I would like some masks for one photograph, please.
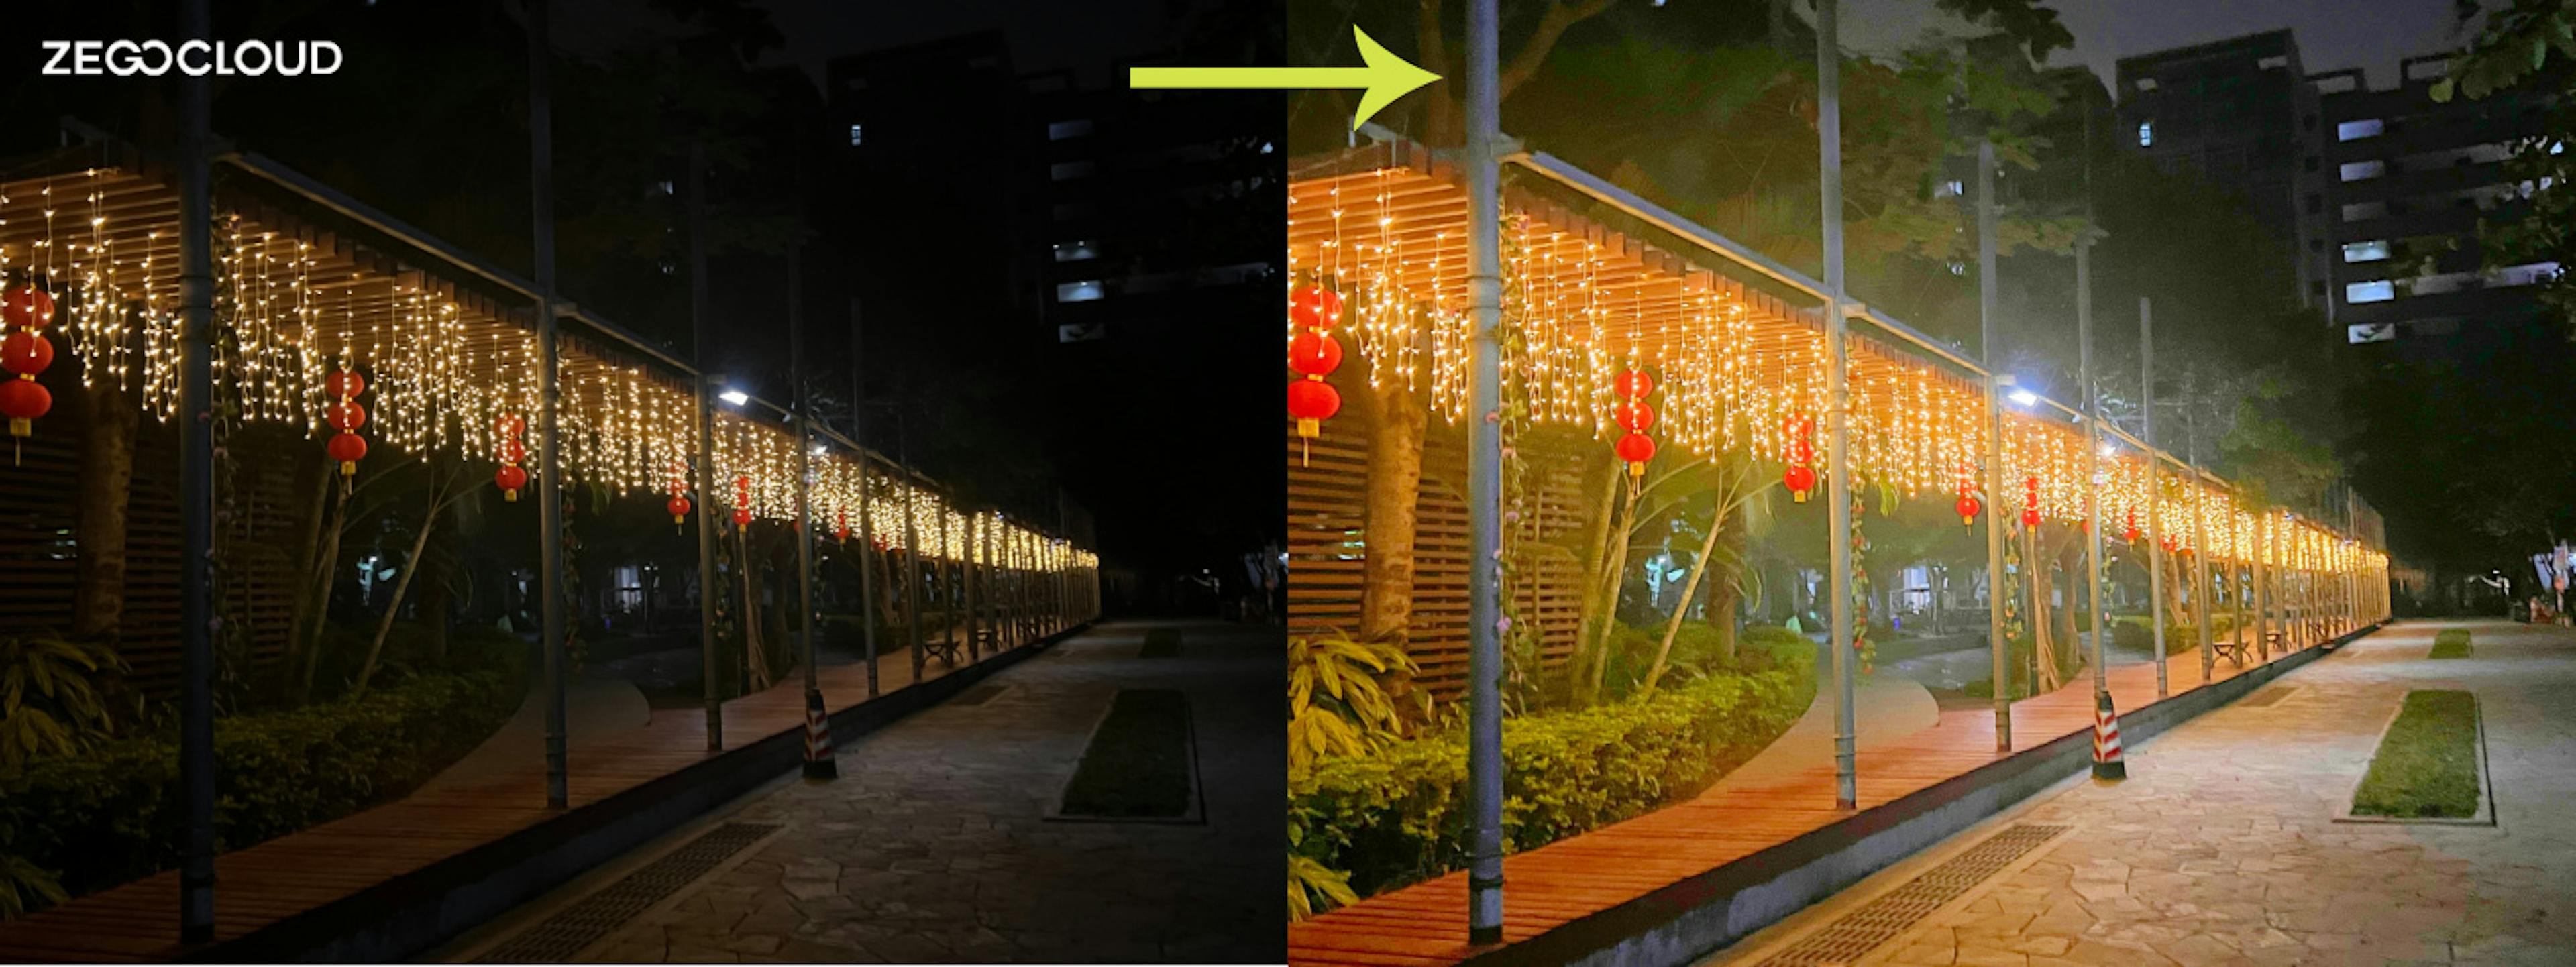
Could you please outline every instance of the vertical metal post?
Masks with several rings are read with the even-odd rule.
[[[721,752],[724,740],[720,667],[720,644],[717,623],[719,577],[716,572],[715,478],[712,437],[714,395],[710,373],[714,362],[707,349],[712,343],[706,244],[705,203],[706,162],[703,141],[691,142],[687,174],[693,355],[698,374],[694,381],[696,438],[694,456],[694,485],[697,496],[695,528],[697,533],[702,662],[702,686],[707,751]]]
[[[1827,408],[1828,438],[1827,485],[1831,603],[1829,629],[1836,684],[1836,801],[1839,809],[1856,809],[1855,667],[1851,591],[1852,510],[1847,418],[1847,334],[1839,116],[1839,61],[1836,0],[1816,0],[1816,59],[1818,74],[1822,239],[1828,301],[1824,330],[1828,353]]]
[[[2150,299],[2142,295],[2139,301],[2143,434],[2146,450],[2146,499],[2148,506],[2147,540],[2149,557],[2152,642],[2157,679],[2157,695],[2160,700],[2170,696],[2164,618],[2164,553],[2162,545],[2161,496],[2160,478],[2162,457],[2156,448],[2154,413],[2155,400]]]
[[[858,555],[861,591],[859,598],[862,612],[861,625],[868,694],[871,699],[880,695],[880,674],[878,659],[878,619],[882,613],[874,571],[880,552],[873,527],[870,480],[873,457],[864,431],[866,400],[864,393],[863,320],[861,300],[854,295],[849,301],[851,353],[849,363],[851,382],[850,415],[853,439],[862,448],[857,456],[862,545]]]
[[[180,898],[181,940],[192,945],[214,937],[214,706],[211,692],[215,666],[211,562],[213,533],[212,340],[214,292],[210,179],[211,95],[207,76],[181,76],[178,186],[181,308],[180,385],[182,491],[183,551],[181,561],[183,696],[180,760],[182,807]],[[189,0],[183,11],[183,37],[211,41],[209,0]]]
[[[912,683],[917,684],[923,679],[925,663],[921,599],[921,566],[914,496],[919,488],[908,464],[908,442],[905,438],[903,421],[898,413],[898,448],[903,457],[900,467],[902,479],[904,549],[903,609],[911,657]]]
[[[2268,535],[2271,519],[2269,511],[2255,515],[2253,530],[2253,558],[2249,565],[2249,591],[2255,619],[2255,646],[2263,661],[2270,659],[2271,603],[2266,584],[2268,557]]]
[[[982,576],[981,569],[982,543],[980,539],[982,514],[978,513],[965,516],[965,546],[960,565],[964,576],[962,589],[965,599],[965,614],[967,645],[970,662],[980,662],[982,656],[979,629],[981,614],[980,596]]]
[[[820,719],[822,741],[807,744],[802,774],[809,779],[831,779],[837,777],[837,766],[829,739],[828,709],[819,682],[813,549],[817,529],[811,496],[813,477],[811,458],[815,446],[812,425],[814,416],[804,368],[803,295],[801,284],[801,249],[790,246],[787,268],[788,320],[790,331],[790,376],[798,439],[796,524],[790,531],[796,541],[801,613],[799,633],[804,666],[805,703],[810,725]]]
[[[2104,523],[2100,515],[2099,492],[2102,440],[2092,357],[2090,296],[2089,241],[2078,241],[2075,251],[2076,307],[2079,341],[2079,387],[2085,431],[2084,489],[2087,569],[2090,578],[2087,599],[2093,638],[2093,669],[2097,706],[2107,691],[2107,633],[2102,604],[2103,573],[2101,564]]]
[[[1494,944],[1502,939],[1503,893],[1502,834],[1502,713],[1499,684],[1503,673],[1500,584],[1502,466],[1500,425],[1501,349],[1498,339],[1502,301],[1499,172],[1498,0],[1470,0],[1466,32],[1466,163],[1469,185],[1469,305],[1471,329],[1470,518],[1471,540],[1470,566],[1469,779],[1470,790],[1469,937],[1471,944]]]
[[[1994,149],[1991,140],[1981,137],[1978,144],[1976,181],[1981,349],[1987,372],[1984,386],[1988,423],[1984,441],[1982,487],[1986,496],[1986,564],[1994,715],[1997,753],[2009,753],[2012,748],[2009,648],[2004,619],[2004,604],[2010,592],[2004,566],[2005,519],[2002,456],[2003,415],[2000,372],[1997,214],[1993,195]]]
[[[535,304],[540,373],[540,532],[541,646],[544,657],[548,808],[564,808],[569,800],[565,718],[566,630],[562,591],[562,506],[559,427],[560,390],[558,384],[559,350],[556,337],[554,235],[551,183],[551,111],[546,0],[527,0],[531,98],[530,106],[533,230],[537,300]]]

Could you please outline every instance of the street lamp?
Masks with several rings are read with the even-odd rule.
[[[2035,405],[2040,400],[2037,395],[2026,389],[2016,389],[2008,394],[2009,400],[2017,406],[2028,407]]]
[[[721,401],[730,406],[738,407],[746,405],[750,399],[746,392],[728,389],[723,391],[718,394]]]

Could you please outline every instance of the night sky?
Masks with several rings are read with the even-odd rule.
[[[2394,85],[2398,61],[2405,57],[2443,52],[2456,46],[2453,0],[2301,0],[2294,2],[2231,0],[2059,0],[2049,4],[2075,38],[2073,49],[2055,52],[2049,66],[2089,65],[2110,84],[2118,58],[2288,27],[2293,30],[2305,70],[2314,73],[2356,67],[2366,68],[2372,86]],[[1844,0],[1841,21],[1847,45],[1862,51],[1892,50],[1934,28],[1960,33],[1959,21],[1937,11],[1933,0]]]

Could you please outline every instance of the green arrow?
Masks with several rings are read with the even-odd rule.
[[[1352,121],[1353,130],[1395,100],[1442,77],[1421,69],[1386,50],[1355,25],[1353,29],[1365,67],[1135,67],[1130,72],[1130,89],[1194,88],[1199,89],[1366,89]]]

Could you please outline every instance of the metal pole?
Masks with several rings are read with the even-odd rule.
[[[2192,599],[2195,613],[2196,639],[2201,669],[2201,684],[2207,684],[2212,678],[2214,661],[2213,644],[2214,640],[2213,611],[2209,599],[2213,591],[2208,565],[2213,549],[2208,541],[2204,501],[2195,497],[2192,509],[2193,531],[2193,562],[2194,571]],[[2187,384],[2184,412],[2186,432],[2185,446],[2187,463],[2193,472],[2194,487],[2201,487],[2196,451],[2196,425]]]
[[[1984,385],[1988,424],[1984,442],[1982,486],[1986,496],[1986,545],[1991,675],[1997,753],[2009,753],[2012,748],[2009,649],[2003,614],[2008,589],[2004,566],[2005,518],[2002,458],[2003,417],[2000,376],[1998,263],[1995,202],[1993,196],[1994,149],[1990,139],[1979,138],[1976,173],[1981,349],[1987,372]]]
[[[180,411],[189,417],[181,420],[183,554],[181,561],[183,688],[180,765],[182,798],[181,940],[192,945],[214,939],[214,706],[211,692],[215,666],[211,562],[213,534],[212,339],[214,293],[209,151],[211,99],[208,77],[184,74],[181,78],[178,185],[181,307]],[[209,0],[190,0],[184,8],[184,38],[211,40]]]
[[[797,522],[790,532],[796,541],[802,614],[799,629],[804,666],[805,701],[811,730],[819,730],[820,741],[807,743],[803,771],[806,779],[831,779],[837,776],[836,760],[829,739],[828,711],[819,683],[813,550],[816,526],[811,503],[813,434],[813,411],[803,368],[804,356],[801,277],[801,249],[791,248],[787,259],[788,321],[790,332],[790,377],[798,436],[797,497]]]
[[[1828,300],[1824,330],[1828,351],[1828,503],[1831,607],[1829,629],[1836,683],[1836,803],[1840,809],[1856,809],[1855,738],[1856,669],[1852,654],[1851,548],[1852,530],[1847,415],[1847,328],[1843,245],[1837,0],[1816,0],[1816,63],[1818,71],[1822,238]]]
[[[979,513],[966,516],[965,582],[967,635],[970,661],[981,662],[981,639],[980,639],[983,543],[981,539],[983,515]]]
[[[713,496],[715,486],[712,439],[713,405],[708,348],[712,342],[707,265],[705,211],[705,155],[703,142],[692,140],[687,173],[693,355],[698,374],[693,380],[696,407],[695,486],[698,497],[696,515],[701,623],[702,689],[707,750],[716,753],[724,748],[717,609],[716,534]]]
[[[1494,944],[1502,939],[1503,893],[1502,834],[1502,712],[1499,687],[1502,672],[1500,577],[1502,467],[1500,425],[1501,349],[1498,337],[1502,302],[1499,170],[1498,0],[1471,0],[1467,14],[1466,143],[1470,256],[1469,281],[1472,398],[1469,453],[1470,563],[1469,781],[1471,797],[1469,884],[1469,943]]]
[[[849,364],[851,380],[851,436],[862,448],[858,456],[861,533],[863,543],[858,556],[860,573],[863,647],[869,698],[880,695],[880,674],[878,664],[877,620],[881,613],[874,573],[875,559],[879,553],[873,527],[869,482],[870,468],[869,444],[863,432],[865,412],[862,302],[854,295],[849,301],[851,353]]]
[[[900,494],[902,498],[904,547],[903,611],[911,657],[912,684],[919,684],[924,674],[924,634],[921,624],[921,567],[914,495],[918,490],[908,462],[908,435],[903,413],[899,408],[896,412],[899,464],[902,477]]]
[[[2160,467],[2161,459],[2156,448],[2153,416],[2155,402],[2150,299],[2141,295],[2139,302],[2143,429],[2146,446],[2146,499],[2148,506],[2147,536],[2150,570],[2150,605],[2154,656],[2157,679],[2157,695],[2160,700],[2170,696],[2164,618],[2164,554],[2162,546]]]
[[[2093,674],[2098,704],[2107,693],[2107,635],[2101,598],[2103,584],[2102,549],[2104,524],[2100,516],[2099,491],[2101,435],[2092,357],[2090,298],[2089,242],[2078,241],[2075,252],[2076,306],[2079,340],[2079,388],[2086,431],[2084,517],[2089,585],[2087,600],[2093,638]]]
[[[564,808],[569,800],[565,716],[566,630],[562,593],[562,507],[559,432],[559,348],[556,340],[554,238],[551,184],[551,118],[548,39],[545,0],[528,0],[533,232],[535,252],[537,338],[540,354],[540,567],[542,652],[544,656],[547,799],[549,808]]]
[[[2249,566],[2249,589],[2255,616],[2255,645],[2262,660],[2268,661],[2270,657],[2271,601],[2266,584],[2270,514],[2266,512],[2255,517],[2252,531],[2253,541],[2253,559]]]

